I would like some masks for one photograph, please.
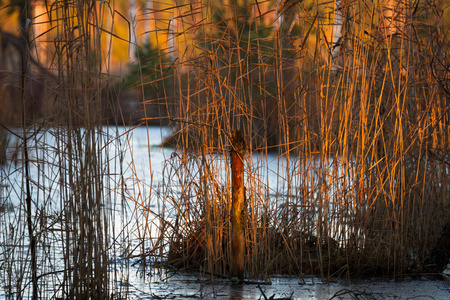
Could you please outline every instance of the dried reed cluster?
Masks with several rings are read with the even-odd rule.
[[[116,106],[110,84],[108,51],[101,47],[105,40],[119,37],[106,27],[105,14],[112,20],[119,15],[107,2],[70,0],[47,5],[50,28],[54,38],[46,42],[51,64],[43,67],[36,59],[32,17],[26,0],[20,42],[15,48],[20,67],[7,94],[15,95],[20,119],[10,136],[20,150],[13,154],[15,162],[1,165],[0,204],[13,197],[19,199],[12,212],[0,212],[0,281],[7,297],[42,296],[103,299],[126,295],[126,287],[110,285],[123,273],[107,271],[112,260],[137,255],[156,258],[176,267],[195,267],[211,273],[228,274],[231,260],[231,176],[229,164],[230,134],[235,130],[242,130],[248,146],[245,164],[246,227],[245,232],[245,268],[247,277],[268,277],[271,273],[318,274],[323,278],[353,274],[401,275],[428,270],[429,255],[450,218],[449,144],[450,116],[448,9],[437,1],[411,3],[375,0],[350,2],[272,1],[177,1],[155,2],[146,11],[156,37],[168,37],[148,58],[138,56],[142,106],[162,106],[177,133],[171,139],[175,152],[165,160],[161,181],[145,195],[140,177],[125,185],[123,168],[125,148],[105,117]],[[138,218],[136,227],[113,224],[115,209]],[[0,126],[0,165],[6,159],[9,147],[4,141],[5,131]],[[156,201],[161,209],[156,215],[149,205]],[[137,209],[128,214],[129,199]],[[46,107],[42,115],[32,107]]]
[[[30,7],[32,3],[28,1],[12,4],[20,6],[22,31],[20,37],[4,34],[11,40],[3,40],[3,61],[20,63],[10,66],[9,73],[3,71],[2,78],[10,82],[4,85],[9,92],[2,97],[2,122],[14,142],[3,144],[5,131],[0,126],[1,150],[7,153],[17,151],[15,157],[1,166],[0,200],[14,204],[14,211],[1,212],[0,275],[2,294],[8,298],[108,299],[121,292],[123,287],[111,288],[111,282],[118,279],[120,266],[115,272],[108,272],[109,263],[116,261],[111,257],[112,250],[121,248],[121,237],[126,236],[126,227],[117,229],[112,221],[115,208],[120,210],[122,198],[120,193],[121,179],[119,156],[120,147],[117,133],[105,117],[107,109],[114,105],[112,93],[109,88],[107,59],[102,52],[101,23],[106,11],[104,2],[74,0],[70,1],[56,1],[46,6],[47,24],[50,29],[38,36],[35,30],[42,15],[32,15]],[[44,36],[49,38],[44,43],[48,57],[43,58],[42,45],[35,42]],[[16,103],[19,113],[7,109],[11,103]]]
[[[173,88],[168,88],[164,99],[177,132],[171,140],[178,154],[167,162],[160,201],[165,203],[171,226],[162,232],[169,243],[167,263],[182,267],[199,267],[212,273],[228,274],[230,263],[230,203],[229,134],[237,129],[243,131],[250,147],[246,162],[246,196],[248,203],[248,222],[246,230],[246,276],[265,277],[274,272],[294,274],[309,272],[326,277],[336,275],[371,274],[399,276],[423,270],[426,258],[450,217],[449,146],[449,43],[447,10],[437,4],[376,1],[336,2],[285,1],[284,6],[275,2],[237,1],[220,3],[201,1],[172,8],[178,26],[170,32],[176,46],[181,39],[188,45],[166,49],[177,57],[171,67],[175,69]],[[270,164],[274,154],[277,158],[276,183],[269,183]],[[274,16],[269,25],[264,22],[270,14]]]

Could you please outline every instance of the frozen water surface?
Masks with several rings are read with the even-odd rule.
[[[306,278],[304,283],[300,278],[272,277],[269,284],[263,282],[259,284],[255,283],[238,285],[230,283],[230,281],[198,276],[191,274],[178,274],[164,280],[153,279],[149,277],[145,278],[137,273],[130,277],[127,294],[130,299],[232,299],[267,299],[310,299],[443,299],[450,299],[450,281],[418,280],[406,280],[402,282],[374,280],[364,280],[352,282],[342,281],[323,283],[317,278]]]
[[[353,282],[339,281],[323,284],[319,278],[306,278],[305,283],[299,278],[272,277],[269,283],[235,285],[228,280],[190,273],[157,274],[155,269],[140,270],[139,264],[133,265],[129,262],[122,264],[116,261],[110,265],[110,280],[117,297],[126,297],[130,299],[270,299],[286,299],[292,296],[293,299],[450,299],[450,281],[416,280],[406,280],[402,282],[371,280]],[[120,133],[128,137],[113,143],[122,143],[118,145],[112,145],[110,157],[114,157],[116,148],[125,149],[123,161],[125,182],[129,188],[128,207],[134,207],[133,198],[138,196],[149,199],[148,204],[158,213],[158,205],[149,194],[157,189],[160,183],[165,160],[172,156],[173,149],[163,149],[159,147],[163,138],[172,132],[168,128],[149,128],[141,127],[128,132],[123,128],[119,129]],[[58,212],[61,208],[58,173],[51,164],[33,165],[30,171],[32,176],[45,178],[39,182],[48,192],[33,188],[33,196],[39,205],[45,205],[52,212]],[[11,172],[7,181],[2,182],[4,196],[8,197],[17,210],[21,204],[20,195],[22,184],[22,172]],[[39,270],[39,274],[65,268],[62,248],[58,244],[62,239],[60,231],[55,231],[53,237],[55,241],[52,247],[52,269]],[[112,203],[112,210],[118,212],[111,216],[116,229],[110,233],[116,239],[121,227],[136,216],[128,211],[128,221],[124,216],[124,210]],[[268,182],[273,194],[277,193],[277,177],[269,177],[278,172],[277,166],[280,158],[275,155],[268,158],[269,171],[263,172],[262,176],[270,176],[263,181]],[[55,272],[53,279],[41,285],[41,295],[48,299],[59,296],[55,291],[59,274]],[[49,162],[53,161],[51,148],[38,153],[36,150],[33,155]],[[46,133],[41,139],[48,145],[55,142],[52,134]],[[27,239],[15,251],[24,251],[23,257],[27,256]],[[0,299],[9,298],[4,286],[0,286]],[[3,283],[9,280],[4,268],[0,275]],[[137,243],[134,237],[128,236],[133,248]],[[141,190],[132,190],[138,179]],[[118,243],[115,253],[120,255],[122,248]],[[158,218],[153,218],[154,228],[158,228]],[[11,217],[10,224],[15,222],[14,213],[10,213]],[[28,295],[29,284],[24,291],[24,296]],[[8,261],[3,259],[0,269]],[[117,166],[110,166],[113,173]],[[3,169],[5,176],[9,170]],[[285,163],[281,157],[281,166]],[[109,186],[114,188],[114,181]],[[156,235],[157,231],[151,231]],[[49,245],[53,242],[48,240]],[[1,254],[6,256],[7,252]]]

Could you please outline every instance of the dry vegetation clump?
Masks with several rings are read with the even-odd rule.
[[[102,52],[100,24],[106,11],[103,5],[98,6],[96,2],[75,0],[50,3],[42,14],[33,15],[28,1],[11,4],[21,12],[19,37],[1,32],[1,71],[0,79],[3,90],[1,94],[0,159],[5,151],[12,151],[3,142],[5,135],[3,128],[7,128],[17,141],[18,154],[13,165],[8,161],[0,166],[1,186],[1,198],[11,202],[14,207],[13,211],[2,212],[0,219],[1,243],[1,265],[0,280],[4,293],[10,297],[82,299],[109,299],[114,294],[120,298],[121,290],[111,286],[111,280],[108,265],[116,260],[111,258],[111,239],[117,247],[127,234],[125,228],[116,229],[113,220],[113,202],[119,210],[122,197],[116,192],[123,187],[119,157],[118,131],[104,125],[113,125],[105,117],[107,110],[115,105],[113,94],[109,84],[109,75]],[[47,18],[45,22],[49,29],[42,33],[37,32],[44,14]],[[42,50],[42,37],[45,37],[45,51]],[[116,231],[123,233],[120,238]]]
[[[199,1],[200,10],[192,11],[187,7],[177,10],[178,23],[190,29],[182,31],[173,28],[175,46],[178,39],[188,40],[188,46],[170,49],[176,53],[173,93],[167,103],[177,135],[171,142],[176,145],[178,163],[166,167],[166,172],[177,174],[175,182],[168,182],[160,199],[174,207],[170,215],[176,222],[175,230],[166,232],[171,244],[168,262],[177,261],[179,266],[200,266],[209,272],[226,273],[230,262],[230,228],[227,222],[230,204],[213,187],[219,185],[229,189],[231,177],[228,158],[231,132],[238,129],[244,133],[250,148],[245,162],[248,209],[248,221],[246,233],[246,269],[249,276],[266,276],[273,272],[287,273],[312,272],[325,277],[336,275],[400,275],[423,271],[426,260],[449,219],[449,134],[448,51],[449,37],[443,29],[449,27],[442,7],[419,2],[413,7],[395,1],[395,9],[385,9],[391,4],[381,1],[344,3],[336,2],[333,9],[325,4],[295,1],[284,7],[274,4],[266,11],[258,11],[258,4],[241,0],[239,6],[220,7]],[[264,18],[271,14],[276,17],[267,24]],[[266,174],[276,177],[271,183]]]

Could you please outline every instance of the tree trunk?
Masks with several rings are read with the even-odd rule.
[[[245,241],[245,233],[247,209],[245,200],[244,183],[244,164],[243,160],[246,150],[246,145],[242,133],[239,131],[234,131],[232,139],[231,160],[232,182],[232,193],[231,230],[232,236],[231,245],[232,249],[231,254],[231,277],[237,277],[241,282],[244,277],[244,263]]]

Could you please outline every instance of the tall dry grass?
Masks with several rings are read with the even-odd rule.
[[[107,272],[111,260],[141,255],[144,266],[148,256],[176,267],[197,268],[212,274],[228,274],[231,258],[231,180],[229,157],[231,132],[241,129],[249,146],[245,162],[247,213],[245,268],[247,277],[267,277],[272,273],[295,274],[318,274],[323,278],[359,274],[400,276],[421,271],[449,216],[449,71],[446,8],[439,2],[398,3],[392,13],[387,2],[371,1],[322,3],[306,1],[237,1],[155,2],[148,12],[152,22],[149,32],[170,40],[163,42],[139,74],[144,106],[163,103],[176,133],[171,139],[175,152],[165,160],[162,179],[157,186],[134,177],[132,184],[126,183],[124,168],[136,169],[136,165],[122,166],[127,143],[106,125],[105,111],[115,106],[110,87],[108,52],[101,52],[104,35],[112,39],[113,31],[105,28],[103,17],[114,11],[106,2],[73,1],[55,2],[48,6],[49,38],[50,66],[45,73],[33,60],[37,37],[32,35],[34,16],[29,15],[26,47],[17,47],[21,70],[17,85],[20,97],[21,128],[11,128],[10,158],[1,168],[0,201],[18,198],[13,211],[0,212],[2,286],[8,298],[34,297],[101,298],[125,296],[126,288],[110,285],[122,276],[120,272]],[[31,113],[29,99],[39,99],[32,83],[38,81],[43,87],[47,115]],[[114,211],[122,211],[124,217],[137,216],[137,227],[115,226]],[[149,206],[156,199],[161,213],[155,214]],[[136,209],[131,215],[127,209],[131,201]],[[157,89],[156,94],[144,88],[150,85]],[[132,234],[138,237],[137,245],[131,241]]]
[[[2,294],[7,298],[23,298],[106,299],[122,296],[126,289],[120,286],[111,286],[111,282],[120,281],[126,274],[127,263],[123,263],[111,272],[108,267],[126,252],[127,226],[115,227],[116,213],[126,206],[123,200],[123,144],[115,124],[108,123],[107,110],[116,105],[114,93],[110,85],[108,58],[102,50],[103,19],[111,12],[103,2],[77,0],[48,3],[45,10],[47,31],[38,36],[34,31],[40,23],[41,15],[32,15],[29,1],[23,2],[22,33],[20,37],[8,36],[13,43],[3,43],[3,49],[8,49],[5,60],[22,62],[1,73],[10,83],[4,85],[10,90],[1,101],[4,108],[15,103],[21,112],[18,116],[3,110],[1,131],[2,139],[1,148],[6,154],[6,160],[1,162],[1,203],[9,203],[11,209],[0,211],[1,244],[0,261]],[[45,62],[38,49],[44,43],[48,56]],[[4,127],[9,131],[10,143],[3,143]]]
[[[330,2],[286,1],[281,4],[270,1],[199,1],[193,2],[174,1],[171,7],[154,5],[149,15],[170,14],[170,26],[156,28],[171,39],[171,47],[159,51],[173,58],[174,82],[165,88],[165,99],[172,123],[177,132],[170,141],[176,145],[175,152],[167,161],[159,201],[165,203],[168,227],[163,233],[170,246],[164,257],[168,263],[180,267],[196,267],[212,273],[228,274],[230,262],[230,169],[229,165],[230,133],[237,129],[242,131],[250,146],[246,162],[246,195],[248,203],[248,221],[246,235],[246,276],[265,277],[272,273],[315,273],[323,277],[360,274],[400,276],[422,271],[426,258],[450,217],[449,152],[448,33],[448,9],[440,2],[415,3],[384,1]],[[274,155],[277,159],[276,175],[269,169]],[[276,183],[269,183],[267,173],[277,177]],[[158,79],[142,84],[156,84],[162,79]]]

